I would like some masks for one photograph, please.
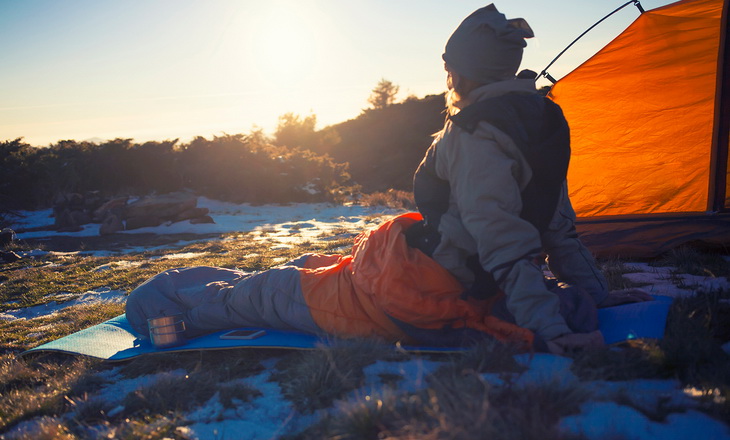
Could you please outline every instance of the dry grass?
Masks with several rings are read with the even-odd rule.
[[[524,367],[518,364],[514,358],[514,355],[520,353],[515,347],[507,345],[491,339],[486,339],[467,351],[453,355],[452,358],[442,369],[444,374],[485,373],[515,373],[524,371]]]
[[[85,359],[57,355],[43,355],[20,359],[15,356],[21,351],[109,319],[123,312],[120,304],[73,307],[50,316],[28,320],[0,321],[0,436],[24,439],[70,439],[113,438],[132,439],[195,438],[188,428],[187,414],[216,398],[223,408],[234,408],[257,399],[260,392],[246,384],[245,379],[270,370],[283,395],[300,414],[318,414],[318,420],[307,429],[288,438],[317,439],[451,439],[455,438],[536,439],[567,438],[556,429],[560,418],[580,412],[580,405],[590,397],[581,383],[589,381],[622,381],[644,378],[677,378],[682,385],[698,390],[698,409],[720,420],[730,420],[730,357],[720,346],[730,340],[730,292],[711,292],[676,301],[671,311],[664,340],[634,340],[608,349],[576,354],[571,370],[579,380],[571,384],[558,380],[526,385],[517,380],[526,368],[515,361],[515,351],[508,346],[488,341],[459,354],[423,355],[400,353],[369,340],[332,341],[332,345],[309,351],[200,352],[147,356],[113,366]],[[48,302],[62,293],[79,293],[102,287],[129,291],[145,278],[171,267],[209,265],[252,271],[265,269],[306,252],[347,253],[352,245],[352,233],[343,232],[285,249],[252,238],[249,234],[228,234],[217,239],[191,243],[174,250],[161,250],[106,257],[52,255],[3,266],[0,301],[4,310]],[[443,365],[428,376],[424,386],[416,391],[400,391],[397,385],[407,378],[395,373],[381,374],[378,386],[366,395],[356,391],[367,385],[363,369],[379,360],[422,360],[438,360]],[[718,256],[679,251],[656,264],[672,264],[692,273],[728,276],[728,261]],[[614,401],[637,409],[650,419],[660,421],[681,409],[668,406],[645,409],[619,393]],[[612,289],[634,286],[621,276],[627,270],[622,261],[602,261]],[[116,380],[139,379],[142,385],[109,401],[98,394]],[[151,257],[187,252],[201,255],[194,258],[178,260]],[[85,244],[88,250],[102,243]]]
[[[137,389],[126,396],[122,402],[123,410],[116,417],[133,417],[141,414],[154,416],[160,414],[165,415],[185,412],[201,406],[219,392],[219,399],[225,408],[234,408],[233,399],[246,403],[262,394],[259,391],[251,388],[242,383],[228,383],[220,380],[220,378],[205,371],[197,371],[186,374],[162,373],[154,383]]]
[[[68,410],[70,403],[68,396],[73,394],[73,390],[97,386],[98,382],[88,383],[88,372],[99,363],[85,358],[76,358],[53,356],[45,356],[31,362],[20,361],[10,356],[3,356],[0,362],[0,387],[2,391],[0,399],[0,431],[30,418],[45,416],[53,417],[62,414]]]
[[[556,424],[561,417],[577,413],[589,394],[576,385],[566,386],[558,381],[532,386],[518,386],[511,384],[495,386],[473,372],[459,376],[440,376],[431,378],[429,387],[420,391],[408,393],[398,393],[392,390],[353,401],[342,402],[337,407],[337,411],[327,416],[321,423],[294,437],[304,439],[373,439],[377,438],[400,439],[472,439],[480,438],[520,440],[525,439],[549,439],[566,438],[556,430]]]
[[[51,341],[107,320],[119,315],[124,312],[124,305],[116,303],[101,303],[92,305],[83,305],[62,310],[56,314],[27,320],[0,321],[0,342],[5,353],[17,353],[38,345]]]
[[[573,365],[572,370],[578,377],[584,380],[597,380],[620,381],[649,378],[658,379],[671,377],[671,372],[666,366],[666,358],[665,354],[654,340],[631,340],[619,345],[620,350],[595,350],[577,354]]]
[[[723,257],[723,254],[713,251],[708,251],[704,252],[692,247],[685,246],[673,249],[651,264],[659,266],[667,266],[675,268],[675,273],[714,277],[726,277],[730,279],[730,261]]]
[[[308,413],[331,406],[332,402],[363,385],[364,375],[362,369],[380,359],[392,358],[394,353],[392,348],[372,340],[354,339],[352,340],[334,340],[329,344],[314,350],[294,353],[281,359],[277,366],[277,370],[271,378],[279,383],[283,393],[301,413]]]
[[[417,211],[412,192],[391,189],[385,192],[379,192],[368,194],[363,194],[360,198],[358,202],[365,206],[385,206],[398,209],[403,209],[411,211]]]
[[[721,344],[727,343],[730,330],[730,304],[722,301],[730,292],[701,293],[696,296],[676,300],[670,310],[664,339],[659,344],[665,354],[667,364],[684,383],[705,388],[709,383],[730,388],[730,355],[722,349]]]
[[[33,424],[29,425],[22,431],[6,437],[9,440],[74,440],[79,438],[72,434],[65,425],[64,421],[58,418],[45,416],[40,418]]]
[[[623,261],[615,258],[610,258],[598,261],[601,270],[606,278],[608,284],[609,290],[618,290],[635,287],[642,287],[642,284],[635,283],[624,277],[623,274],[634,272],[626,267]]]

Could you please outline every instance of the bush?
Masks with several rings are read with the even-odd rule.
[[[59,194],[98,191],[104,196],[127,195],[145,195],[151,193],[165,193],[187,189],[214,198],[238,202],[264,203],[310,202],[331,201],[339,197],[350,178],[345,164],[337,164],[328,156],[297,148],[280,147],[269,144],[262,136],[247,136],[239,134],[216,137],[210,140],[199,136],[186,144],[179,145],[177,140],[158,142],[135,143],[130,139],[114,139],[98,145],[92,143],[67,140],[42,148],[32,147],[18,139],[0,143],[0,192],[4,211],[48,207]]]

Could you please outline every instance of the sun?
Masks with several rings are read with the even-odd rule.
[[[251,49],[253,67],[265,82],[294,85],[304,82],[314,74],[318,64],[317,60],[320,43],[317,26],[316,13],[304,6],[299,6],[295,3],[282,4],[272,2],[268,6],[252,24],[254,31],[250,37]]]

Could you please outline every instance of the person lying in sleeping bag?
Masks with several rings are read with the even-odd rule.
[[[127,318],[139,335],[147,336],[147,318],[183,313],[188,337],[229,328],[256,326],[349,337],[373,337],[388,341],[434,345],[466,345],[487,337],[525,347],[558,352],[601,345],[596,307],[649,299],[648,294],[612,295],[592,256],[578,239],[565,182],[570,151],[568,126],[559,107],[536,92],[533,75],[517,74],[525,39],[533,35],[524,19],[507,20],[492,4],[469,15],[449,38],[443,58],[446,63],[448,120],[427,152],[414,177],[414,195],[421,214],[405,214],[356,237],[351,256],[307,254],[283,266],[252,274],[209,266],[167,270],[134,289],[127,302]],[[544,252],[550,269],[562,283],[546,281],[537,262]]]
[[[421,214],[411,213],[393,218],[377,228],[363,233],[356,237],[351,256],[306,254],[284,265],[255,273],[212,267],[193,267],[167,270],[151,278],[131,292],[126,305],[127,319],[138,334],[144,337],[148,335],[147,318],[182,314],[186,327],[186,337],[192,337],[224,329],[253,326],[335,335],[341,337],[373,337],[384,341],[436,345],[464,345],[488,337],[530,348],[533,344],[535,335],[529,330],[515,325],[508,316],[496,317],[494,312],[505,308],[499,304],[504,295],[497,295],[486,301],[464,297],[462,284],[434,260],[406,243],[405,231],[422,219]],[[594,311],[589,309],[579,320],[595,321]]]
[[[263,327],[345,337],[370,337],[384,341],[436,346],[465,346],[489,337],[528,350],[552,350],[541,335],[518,325],[506,305],[506,295],[500,291],[485,299],[466,294],[464,287],[450,272],[420,250],[407,245],[406,232],[424,219],[418,212],[401,215],[357,236],[350,255],[306,254],[286,264],[256,273],[206,266],[170,269],[152,277],[131,292],[126,303],[126,315],[133,329],[145,339],[149,333],[146,319],[181,314],[186,326],[186,337],[190,338],[220,330],[244,327]],[[560,311],[572,328],[585,331],[595,330],[598,324],[595,303],[584,290],[546,281],[545,288],[552,287],[553,294],[560,299]]]

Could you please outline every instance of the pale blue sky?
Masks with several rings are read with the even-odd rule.
[[[0,0],[0,141],[20,137],[34,145],[45,145],[63,139],[75,139],[128,137],[143,141],[250,132],[255,124],[271,134],[281,113],[317,114],[319,128],[356,117],[367,104],[367,96],[382,77],[401,86],[400,98],[442,93],[445,88],[441,54],[447,38],[466,15],[490,2],[469,0],[256,0]],[[531,24],[537,38],[529,40],[522,67],[539,71],[581,32],[625,1],[566,0],[558,2],[531,0],[506,0],[494,3],[508,18],[523,17]],[[635,7],[629,6],[588,34],[549,70],[557,78],[565,75],[618,34],[639,15]],[[643,0],[642,5],[648,10],[671,2],[664,0]]]

